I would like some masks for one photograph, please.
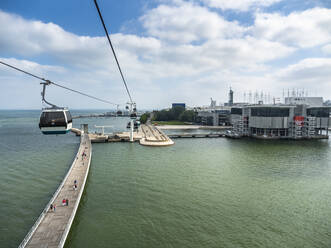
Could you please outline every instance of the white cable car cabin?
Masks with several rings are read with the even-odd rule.
[[[40,117],[39,127],[42,133],[47,135],[56,134],[65,134],[69,132],[72,128],[72,118],[70,113],[68,109],[64,108],[50,108],[48,109],[43,109],[43,110]]]

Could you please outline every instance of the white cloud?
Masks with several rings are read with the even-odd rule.
[[[67,71],[64,67],[60,66],[46,65],[41,65],[37,63],[31,61],[25,60],[20,60],[13,58],[0,58],[0,61],[16,67],[20,69],[24,70],[28,72],[34,72],[35,75],[42,77],[50,73],[64,73]],[[1,69],[2,73],[6,73],[9,75],[21,75],[21,72],[16,71],[12,69],[1,64],[0,67],[0,71]]]
[[[211,7],[215,8],[219,8],[225,10],[229,9],[233,10],[242,11],[247,11],[252,8],[269,6],[275,3],[282,1],[283,0],[201,0],[202,2]]]
[[[290,65],[286,68],[281,70],[276,74],[277,78],[287,83],[295,83],[302,86],[307,87],[316,87],[327,86],[331,87],[331,58],[309,58],[302,60],[295,64]]]
[[[282,65],[285,69],[274,68],[269,62],[301,53],[301,48],[323,44],[322,51],[328,54],[331,45],[325,45],[329,40],[329,9],[314,9],[290,14],[286,16],[274,13],[270,14],[257,13],[254,25],[245,27],[234,21],[228,21],[218,14],[205,7],[178,0],[171,4],[163,4],[151,10],[147,10],[140,20],[145,28],[145,36],[119,33],[113,34],[111,38],[123,71],[134,98],[140,106],[152,108],[168,106],[171,101],[184,101],[191,105],[202,105],[212,96],[218,100],[219,95],[225,102],[228,88],[231,84],[239,95],[238,89],[248,90],[264,89],[275,94],[290,85],[304,85],[308,87],[316,87],[317,83],[323,84],[324,93],[331,95],[327,91],[329,60],[309,59],[287,66],[286,62]],[[17,16],[0,11],[0,21],[6,25],[0,25],[0,53],[10,54],[11,57],[20,57],[26,60],[10,59],[6,61],[17,66],[75,89],[82,89],[89,93],[114,102],[126,102],[127,98],[119,73],[105,37],[80,36],[66,31],[56,24],[27,20]],[[102,104],[81,100],[81,96],[63,94],[63,92],[53,89],[49,96],[56,100],[61,99],[65,105],[76,108],[93,107],[106,107]],[[11,106],[6,100],[6,90],[12,86],[7,82],[18,83],[19,79],[26,80],[26,76],[18,77],[16,72],[11,72],[0,65],[1,74],[0,83],[4,85],[0,106]],[[44,65],[38,62],[38,55],[51,58],[53,64],[62,66]],[[39,84],[32,90],[38,88],[36,104],[40,104],[40,88]],[[296,23],[301,17],[303,23]]]
[[[324,45],[326,46],[322,47],[322,51],[326,54],[327,54],[331,55],[331,44],[327,44],[329,45]]]
[[[140,18],[149,35],[157,37],[163,40],[182,43],[189,43],[193,41],[200,41],[222,37],[223,38],[231,38],[240,37],[246,29],[235,22],[228,22],[216,13],[212,12],[206,8],[186,2],[180,2],[180,4],[169,6],[171,5],[161,5],[149,11],[143,16]]]
[[[290,13],[287,17],[278,13],[257,13],[256,16],[254,25],[251,29],[253,35],[258,38],[262,38],[280,42],[293,46],[303,47],[302,48],[315,46],[331,42],[331,9],[319,8],[315,8],[300,12],[296,12]]]

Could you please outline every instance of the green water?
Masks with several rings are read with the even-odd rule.
[[[232,140],[220,139],[190,139],[176,140],[176,145],[165,148],[150,148],[126,143],[93,145],[93,156],[90,173],[85,194],[65,247],[331,247],[331,167],[330,146],[328,141],[300,142],[276,141]]]
[[[221,138],[211,139],[176,139],[173,147],[153,148],[127,143],[93,144],[93,152],[90,172],[83,197],[65,247],[248,247],[331,247],[331,144],[328,140],[314,141],[282,141],[232,140]],[[0,247],[17,247],[40,214],[66,173],[78,148],[79,138],[73,135],[51,136],[41,136],[38,126],[39,111],[20,111],[12,112],[0,111]],[[87,122],[91,125],[114,125],[114,130],[119,130],[126,126],[126,119],[105,118],[75,120],[74,126]]]

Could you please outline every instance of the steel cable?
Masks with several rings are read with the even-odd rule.
[[[11,68],[26,74],[33,77],[49,83],[61,88],[71,91],[76,93],[93,99],[102,102],[114,105],[120,105],[115,103],[96,97],[93,96],[77,90],[72,89],[67,87],[43,78],[35,75],[33,74],[18,68],[14,66],[8,64],[4,62],[0,61],[0,63]]]
[[[106,27],[100,10],[96,0],[94,0],[94,2],[98,12],[100,18],[105,32],[109,43],[114,56],[119,70],[124,84],[127,92],[130,99],[131,103],[133,103],[133,101],[130,93],[126,82],[124,77],[119,63],[114,49],[108,33],[108,31]]]

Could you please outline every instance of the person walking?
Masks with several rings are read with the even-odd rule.
[[[53,211],[53,204],[51,204],[50,207],[50,211]]]
[[[66,206],[69,206],[69,200],[67,199],[65,200]]]
[[[66,204],[66,199],[63,199],[62,202],[62,206],[65,206]]]
[[[54,213],[56,210],[56,205],[54,203],[53,207]]]

